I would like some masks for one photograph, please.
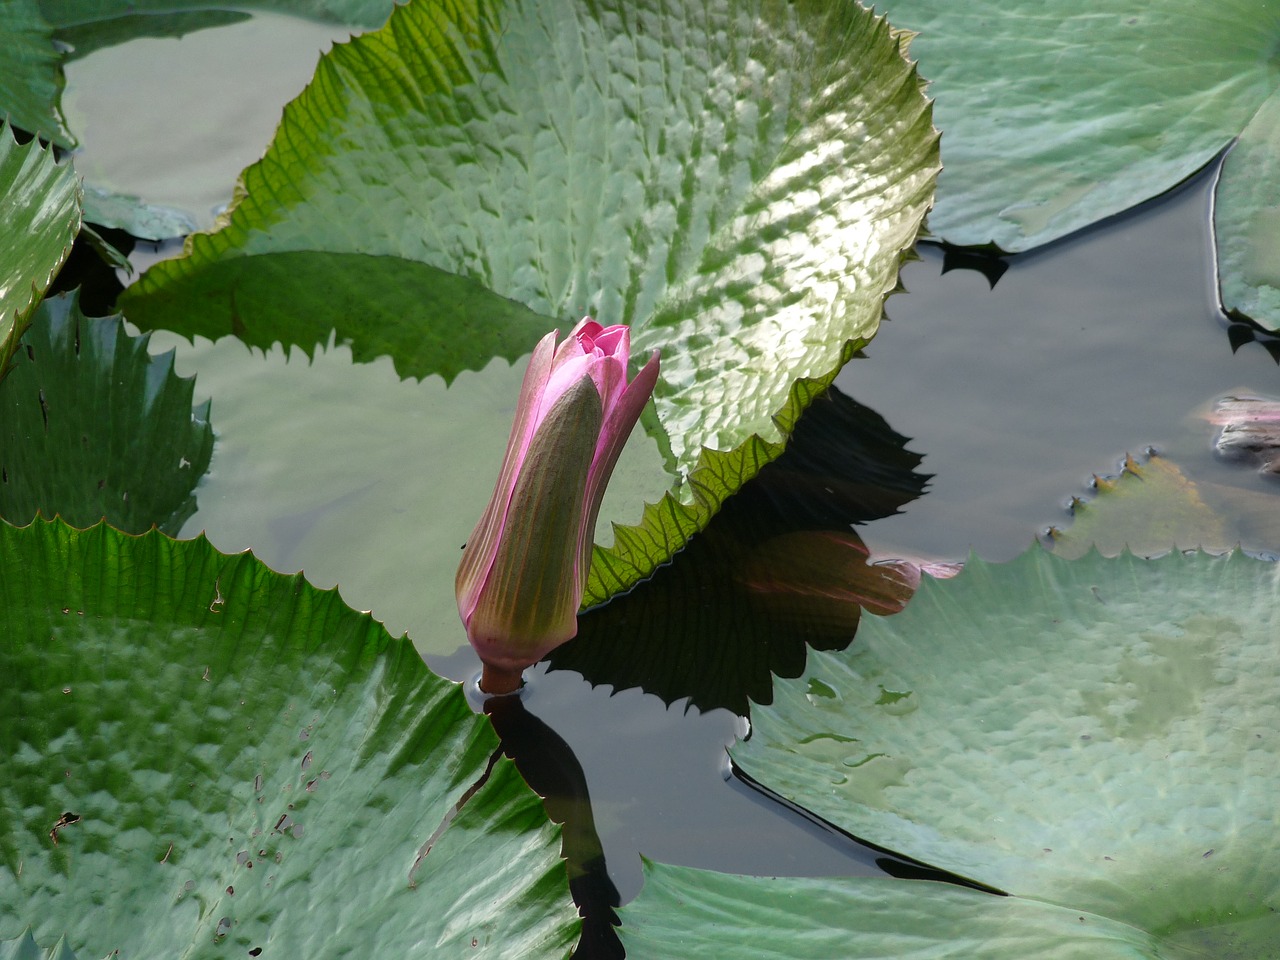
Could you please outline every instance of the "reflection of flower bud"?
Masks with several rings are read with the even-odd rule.
[[[486,667],[518,679],[519,672],[577,633],[576,615],[585,588],[595,525],[607,482],[623,446],[657,380],[657,352],[628,385],[629,329],[621,324],[605,328],[587,317],[557,349],[554,331],[542,339],[533,351],[518,400],[514,424],[494,493],[463,552],[455,583],[459,610],[469,638]]]
[[[855,533],[826,530],[804,530],[777,536],[757,547],[742,566],[739,576],[751,592],[752,601],[762,606],[771,618],[782,618],[784,622],[804,623],[823,632],[853,634],[863,610],[885,617],[900,612],[918,589],[923,572],[939,579],[956,575],[961,565],[900,559],[871,561],[869,550]]]

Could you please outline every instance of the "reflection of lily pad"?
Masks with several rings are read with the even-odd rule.
[[[29,132],[37,132],[68,149],[78,142],[65,125],[59,101],[63,86],[62,64],[102,48],[145,37],[177,37],[196,30],[247,20],[246,10],[272,11],[304,18],[368,29],[383,24],[393,5],[392,0],[244,0],[227,6],[202,0],[63,0],[6,0],[0,31],[0,47],[5,53],[4,69],[0,71],[0,116],[7,114],[14,125]],[[68,48],[65,56],[55,47],[55,40]]]
[[[1280,660],[1280,567],[1242,555],[1171,554],[1154,561],[1093,555],[1071,562],[1034,549],[1006,566],[972,560],[953,581],[926,581],[903,613],[891,618],[864,617],[855,645],[840,654],[815,653],[799,680],[776,682],[774,705],[754,711],[752,737],[732,752],[749,774],[856,835],[998,888],[1147,931],[1164,941],[1161,956],[1270,956],[1280,935],[1280,838],[1276,833]],[[835,696],[808,696],[813,682],[825,685]],[[886,701],[885,690],[905,695]]]
[[[474,955],[565,956],[579,928],[553,826],[510,762],[498,759],[484,784],[457,809],[467,790],[483,776],[498,742],[486,720],[472,715],[458,686],[430,675],[407,640],[393,640],[377,623],[296,577],[275,575],[249,554],[219,555],[203,540],[176,542],[156,533],[130,538],[102,525],[83,532],[39,521],[26,529],[0,526],[0,670],[0,889],[0,937],[16,937],[30,924],[37,942],[54,943],[64,932],[79,955],[163,956],[206,955],[214,946],[227,955],[426,957]]]
[[[915,471],[921,460],[878,414],[832,388],[806,412],[786,450],[727,502],[722,510],[676,559],[633,590],[579,618],[579,636],[550,654],[551,669],[574,669],[593,683],[623,689],[637,685],[670,703],[684,697],[703,712],[722,707],[746,716],[751,702],[770,702],[772,675],[794,676],[803,670],[806,648],[837,649],[852,639],[863,607],[884,612],[901,608],[920,580],[914,564],[872,564],[866,547],[848,525],[891,514],[920,494],[928,477]]]
[[[103,518],[128,532],[142,532],[154,525],[174,534],[195,509],[194,488],[209,466],[213,445],[208,401],[192,410],[194,381],[173,375],[173,354],[150,357],[146,337],[129,337],[119,318],[90,319],[83,316],[73,294],[44,300],[24,337],[11,374],[0,387],[0,515],[12,523],[27,523],[40,511],[47,517],[58,515],[73,525],[88,526]]]
[[[19,147],[6,123],[0,125],[0,224],[4,225],[0,235],[0,381],[6,375],[17,344],[36,304],[49,286],[60,265],[68,258],[80,223],[80,190],[70,164],[56,164],[51,150],[42,148],[35,140]]]
[[[293,277],[331,294],[313,325],[356,343],[349,303],[379,298],[379,288],[344,289],[336,258],[385,257],[414,261],[478,284],[566,327],[588,312],[602,321],[634,323],[636,352],[664,351],[653,431],[668,454],[666,482],[645,492],[651,503],[678,489],[596,562],[587,601],[598,601],[652,571],[707,522],[722,501],[776,454],[799,414],[856,348],[871,337],[931,198],[938,148],[921,86],[888,24],[853,4],[645,4],[617,9],[559,0],[488,8],[411,4],[397,9],[386,26],[325,55],[310,88],[287,108],[280,132],[262,160],[244,172],[238,203],[219,232],[192,237],[186,257],[154,266],[120,301],[139,325],[218,337],[240,323],[259,338],[315,346],[314,332],[281,325],[275,304],[242,294],[248,275],[281,254],[324,253]],[[404,375],[437,369],[438,332],[381,344]],[[443,329],[474,321],[475,304],[435,298],[449,308],[419,322]],[[518,325],[498,352],[507,357],[530,348],[534,337]],[[234,260],[240,273],[215,297],[205,278]]]
[[[1173,549],[1199,547],[1220,552],[1236,544],[1237,537],[1224,517],[1205,503],[1196,484],[1184,475],[1178,467],[1163,457],[1152,455],[1143,463],[1128,456],[1119,477],[1095,477],[1096,498],[1086,501],[1076,498],[1072,502],[1072,522],[1064,528],[1051,528],[1048,535],[1055,553],[1071,560],[1094,548],[1111,557],[1127,549],[1137,555],[1157,555]]]

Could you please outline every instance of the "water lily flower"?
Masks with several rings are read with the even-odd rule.
[[[599,506],[616,461],[656,382],[659,365],[656,351],[632,381],[627,381],[631,331],[624,324],[605,328],[588,317],[557,347],[555,330],[543,338],[534,349],[523,381],[509,443],[492,497],[465,547],[455,583],[459,611],[470,641],[484,664],[480,688],[489,693],[508,693],[520,686],[522,670],[577,634],[577,613],[585,587]]]

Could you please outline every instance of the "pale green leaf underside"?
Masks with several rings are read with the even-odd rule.
[[[584,314],[635,325],[635,352],[663,351],[655,430],[668,450],[668,485],[678,493],[649,512],[628,546],[599,557],[587,600],[600,599],[653,569],[705,523],[721,501],[778,451],[791,423],[818,386],[792,387],[806,377],[824,385],[856,346],[871,338],[931,196],[937,162],[936,135],[920,85],[887,24],[853,4],[753,2],[556,3],[412,4],[397,10],[385,28],[333,49],[302,96],[288,107],[280,133],[262,161],[244,172],[242,197],[222,231],[194,237],[187,257],[152,268],[121,302],[136,323],[220,336],[233,291],[211,300],[203,277],[228,262],[302,252],[401,258],[476,282],[567,328]],[[402,375],[434,369],[429,333],[422,344],[390,350]],[[234,311],[247,327],[281,340],[249,299],[235,296]],[[346,320],[335,311],[316,319],[349,339]],[[466,305],[427,323],[452,323],[466,316]],[[703,458],[703,446],[725,452],[717,463]],[[516,340],[528,349],[534,340],[521,330]]]
[[[1280,48],[1280,10],[1263,0],[1167,0],[1145,4],[1117,4],[1108,0],[991,0],[963,4],[942,0],[891,0],[884,6],[896,26],[921,32],[911,45],[936,101],[936,122],[946,133],[937,206],[929,218],[932,232],[951,243],[1023,250],[1049,242],[1171,188],[1208,162],[1241,132],[1277,84],[1277,52]]]
[[[7,125],[0,124],[0,253],[0,376],[2,380],[31,312],[49,286],[59,267],[70,253],[80,222],[80,188],[70,164],[56,164],[50,149],[41,148],[35,139],[19,147]]]
[[[1221,298],[1225,310],[1252,318],[1271,330],[1280,330],[1280,94],[1272,93],[1242,132],[1239,139],[1224,161],[1215,199],[1215,226]]]
[[[1166,957],[1152,937],[1132,927],[1101,917],[1027,899],[995,896],[936,882],[869,878],[807,878],[734,876],[684,867],[647,863],[641,896],[621,909],[623,942],[630,960],[657,960],[679,956],[704,956],[727,960],[881,960],[888,957],[910,960],[962,957],[968,960],[1153,960]]]
[[[1276,754],[1280,707],[1274,693],[1280,674],[1280,567],[1244,555],[1172,554],[1154,561],[1091,555],[1069,562],[1035,548],[1005,566],[972,560],[954,581],[926,581],[904,612],[887,620],[865,615],[855,644],[840,654],[812,653],[805,676],[775,683],[775,704],[753,711],[753,735],[732,753],[751,775],[859,836],[1004,890],[1105,916],[1194,947],[1238,923],[1261,956],[1280,933],[1280,842],[1273,827],[1280,810]]]
[[[40,520],[29,528],[0,527],[0,779],[0,937],[13,938],[30,925],[37,943],[54,943],[63,933],[81,956],[244,956],[257,947],[267,956],[437,957],[443,955],[564,957],[579,927],[553,825],[510,763],[502,759],[414,870],[420,849],[484,769],[497,742],[486,720],[471,713],[458,686],[431,675],[407,640],[392,640],[380,625],[295,576],[277,576],[249,554],[220,555],[203,540],[177,542],[154,533],[133,539],[101,525],[82,532]]]
[[[147,350],[148,337],[129,337],[118,317],[86,319],[72,294],[45,299],[35,311],[9,376],[0,388],[0,517],[14,524],[28,524],[39,510],[47,519],[56,515],[76,526],[89,526],[102,519],[127,532],[142,533],[154,525],[173,535],[196,509],[194,488],[209,466],[214,442],[207,401],[193,410],[194,381],[173,375],[173,353],[152,357]]]

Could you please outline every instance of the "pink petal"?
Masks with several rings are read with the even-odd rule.
[[[551,372],[557,331],[553,331],[541,339],[535,347],[526,370],[516,407],[514,422],[493,494],[466,545],[455,581],[460,615],[464,625],[468,625],[478,597],[488,576],[506,520],[507,509],[518,471],[537,424],[536,399],[544,390]]]
[[[598,514],[605,490],[617,460],[643,408],[652,394],[659,374],[659,353],[655,350],[646,364],[611,406],[606,406],[597,450],[588,475],[586,487],[586,517],[581,529],[583,539],[580,545],[580,574],[585,582]]]

